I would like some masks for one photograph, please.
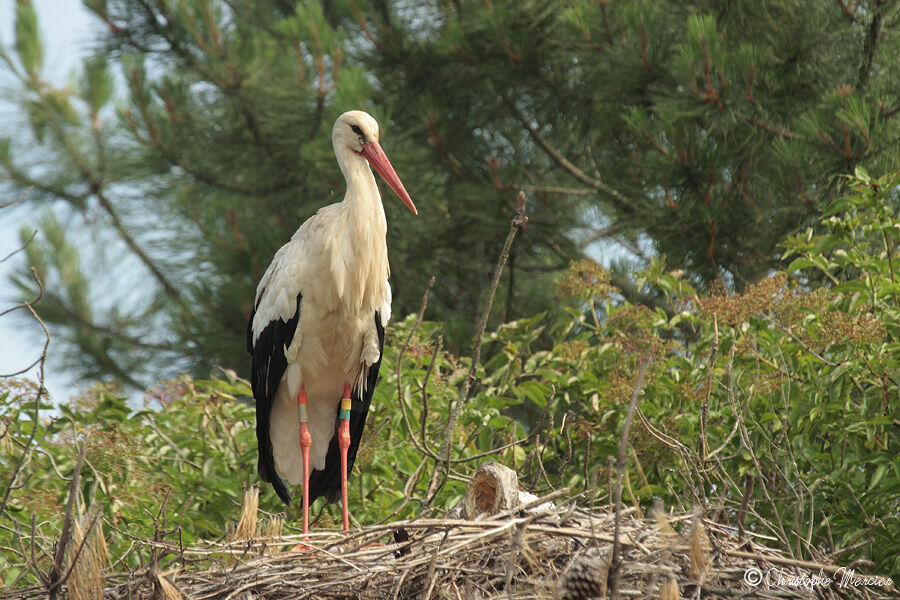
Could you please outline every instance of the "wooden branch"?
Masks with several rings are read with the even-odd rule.
[[[713,313],[713,328],[714,336],[709,359],[705,396],[701,405],[699,446],[698,451],[700,461],[704,463],[707,459],[708,452],[706,440],[706,425],[708,409],[710,401],[713,382],[714,367],[718,352],[719,346],[719,335],[717,321],[717,315]]]
[[[34,186],[31,186],[26,189],[15,199],[5,203],[0,204],[0,209],[6,208],[22,201],[32,190]]]
[[[71,539],[76,498],[79,492],[80,476],[87,444],[85,440],[79,446],[73,477],[70,482],[68,496],[61,534],[56,546],[52,564],[48,576],[48,590],[50,600],[56,600],[60,587],[65,581],[62,571],[62,567],[67,547]]]
[[[506,104],[512,111],[537,144],[562,168],[577,180],[594,189],[608,195],[614,199],[618,209],[629,214],[635,212],[632,203],[619,192],[601,180],[587,174],[571,162],[550,144],[532,125],[529,119],[508,95],[503,95]]]
[[[9,179],[15,180],[28,187],[57,197],[76,205],[83,203],[89,197],[86,195],[80,196],[72,194],[58,188],[54,188],[30,177],[25,173],[14,166],[10,162],[4,166]],[[5,203],[4,207],[9,205]]]
[[[36,236],[38,229],[34,229],[28,239],[23,242],[19,247],[7,254],[4,258],[0,259],[0,264],[6,261],[13,256],[24,250],[33,240]],[[4,314],[9,311],[4,311],[3,315]]]
[[[26,308],[41,327],[45,337],[40,357],[25,370],[30,370],[35,364],[39,366],[38,370],[37,387],[34,400],[34,409],[32,417],[32,429],[4,492],[3,498],[0,502],[0,517],[4,514],[10,495],[15,486],[19,473],[24,465],[31,446],[35,441],[39,423],[41,398],[47,393],[44,384],[45,375],[44,368],[51,337],[46,325],[34,309],[33,304],[37,302],[43,297],[44,291],[43,283],[35,270],[32,266],[31,271],[33,277],[39,288],[38,294],[32,301],[24,303],[17,308]],[[4,375],[3,378],[14,376],[21,373],[15,373],[10,375]]]
[[[595,189],[577,188],[573,188],[558,186],[546,186],[526,184],[527,185],[513,186],[524,190],[538,193],[583,196],[587,196],[595,194]]]
[[[735,111],[735,115],[739,118],[773,135],[787,139],[807,141],[805,137],[764,121],[756,117],[743,114],[739,111]]]
[[[154,263],[125,228],[114,207],[102,190],[98,189],[96,195],[101,206],[110,218],[115,229],[131,251],[135,253],[141,261],[162,286],[166,293],[172,298],[177,300],[181,298],[181,293],[165,276]]]
[[[140,247],[124,226],[111,202],[104,192],[102,176],[92,173],[90,167],[83,157],[81,149],[73,145],[66,133],[58,123],[52,122],[53,129],[70,158],[75,162],[78,167],[81,178],[89,187],[92,194],[96,196],[100,205],[112,220],[114,228],[132,252],[134,252],[151,273],[160,283],[168,295],[175,299],[180,299],[180,292],[168,280]],[[31,180],[23,173],[8,166],[7,169],[31,185],[74,203],[82,203],[88,196],[81,197],[73,196],[61,190],[54,190]],[[98,148],[102,150],[102,143],[96,137]]]
[[[407,430],[408,436],[418,451],[433,459],[437,460],[439,458],[425,445],[424,424],[424,416],[422,424],[423,431],[421,439],[417,438],[414,431],[406,409],[406,404],[403,392],[402,385],[401,369],[403,358],[413,336],[423,319],[427,304],[429,294],[435,282],[435,277],[432,275],[423,295],[421,307],[413,326],[410,330],[398,355],[396,367],[397,391],[397,400],[401,408],[401,413]]]
[[[868,28],[864,44],[864,52],[863,61],[859,68],[857,84],[857,89],[862,90],[867,85],[872,67],[873,60],[882,26],[882,20],[888,3],[876,3],[873,13],[872,19]]]
[[[456,401],[452,407],[445,429],[443,440],[438,454],[444,465],[444,469],[449,473],[450,461],[450,451],[453,436],[459,416],[468,401],[471,386],[475,379],[475,374],[480,361],[480,355],[484,333],[486,328],[496,290],[504,267],[507,261],[512,244],[518,231],[526,225],[528,221],[525,211],[525,197],[524,192],[519,192],[516,201],[516,209],[510,224],[510,228],[496,266],[491,284],[483,305],[479,321],[475,332],[471,362],[467,375],[461,387]],[[426,504],[431,502],[438,490],[438,477],[441,471],[440,465],[436,463],[426,498]]]
[[[675,314],[669,305],[659,298],[643,293],[630,281],[626,275],[614,271],[610,271],[610,283],[617,288],[626,299],[633,304],[641,304],[653,308],[661,308],[670,320]]]
[[[650,359],[645,356],[641,361],[635,385],[633,390],[620,439],[616,464],[615,513],[614,526],[613,547],[609,565],[608,580],[609,598],[613,599],[617,598],[619,578],[619,571],[622,560],[620,556],[621,549],[620,530],[621,526],[622,494],[623,477],[625,468],[625,456],[631,425]]]

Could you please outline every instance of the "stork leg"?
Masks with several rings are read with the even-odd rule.
[[[345,383],[339,418],[340,421],[338,433],[338,440],[341,462],[341,483],[342,505],[343,529],[345,535],[349,534],[349,524],[348,491],[347,483],[348,475],[347,471],[348,453],[350,442],[349,422],[351,405],[351,386]]]
[[[309,478],[310,474],[309,465],[309,458],[311,442],[311,436],[308,429],[307,398],[305,387],[301,384],[300,390],[297,398],[299,422],[299,435],[302,458],[303,481],[302,498],[302,531],[304,539],[308,539],[309,514]]]

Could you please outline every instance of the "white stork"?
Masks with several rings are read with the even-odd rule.
[[[322,208],[299,228],[288,243],[279,249],[258,285],[247,334],[248,351],[252,354],[251,383],[256,404],[259,476],[272,484],[279,497],[289,505],[291,497],[284,480],[303,487],[303,534],[308,533],[308,503],[322,495],[331,503],[341,494],[344,532],[349,530],[347,478],[357,452],[381,362],[385,326],[390,317],[391,309],[385,215],[378,188],[370,167],[374,167],[414,214],[417,210],[379,144],[379,125],[370,115],[359,110],[342,113],[333,126],[332,141],[336,158],[347,184],[343,201]]]

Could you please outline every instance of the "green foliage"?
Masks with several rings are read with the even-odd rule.
[[[635,276],[640,287],[654,290],[668,311],[624,303],[609,284],[609,272],[586,261],[573,266],[559,290],[575,303],[563,321],[541,315],[502,325],[488,337],[489,354],[455,440],[451,478],[435,505],[453,505],[463,488],[455,479],[471,472],[465,457],[496,450],[501,461],[517,470],[526,487],[535,491],[565,485],[607,502],[620,429],[642,357],[652,360],[631,438],[625,500],[647,508],[660,499],[667,505],[719,507],[726,523],[742,520],[749,530],[772,536],[799,557],[813,558],[821,551],[845,565],[858,558],[874,561],[873,572],[898,573],[900,473],[896,414],[900,414],[897,377],[899,315],[892,265],[900,228],[896,213],[898,174],[875,181],[860,171],[847,185],[855,191],[833,205],[815,230],[786,240],[786,259],[797,254],[792,276],[779,272],[737,294],[721,289],[698,294],[682,272],[668,272],[661,260]],[[427,449],[437,448],[447,411],[468,365],[436,351],[432,325],[415,334],[401,372],[404,396],[418,399],[405,405],[411,424],[401,428],[385,426],[378,435],[392,459],[376,458],[397,506],[425,505],[432,464],[408,438]],[[390,409],[396,402],[384,397],[378,423],[407,422]],[[409,321],[392,330],[393,352],[404,337]],[[814,275],[821,268],[836,280],[823,286]],[[413,478],[402,487],[392,472]],[[746,493],[748,512],[740,511]]]
[[[116,321],[115,343],[147,357],[141,341],[162,351],[127,370],[137,382],[190,369],[197,376],[218,363],[245,374],[244,325],[255,285],[277,248],[318,208],[341,198],[342,178],[334,162],[328,133],[334,118],[348,108],[365,108],[381,122],[384,145],[422,213],[415,218],[386,196],[397,314],[413,312],[430,276],[437,276],[427,317],[444,322],[446,345],[457,351],[467,340],[518,189],[528,192],[530,227],[517,243],[503,282],[492,324],[547,310],[558,316],[551,281],[570,263],[601,247],[622,246],[628,255],[610,281],[630,299],[658,307],[658,298],[634,293],[624,272],[646,261],[648,247],[700,289],[722,277],[740,291],[779,265],[778,241],[814,220],[841,190],[839,175],[860,166],[886,173],[898,166],[898,64],[897,4],[869,0],[846,5],[795,0],[751,3],[567,0],[434,1],[429,3],[279,2],[93,0],[85,3],[97,18],[98,54],[88,59],[70,87],[56,87],[43,79],[39,29],[31,2],[17,2],[16,45],[0,54],[5,69],[17,79],[20,114],[29,127],[16,127],[11,149],[0,143],[0,171],[17,193],[33,186],[26,203],[51,207],[73,237],[113,240],[84,255],[84,268],[126,253],[135,261],[130,277],[90,277],[97,288],[114,290],[116,303],[90,298],[90,315],[74,305],[44,316],[53,331],[74,345],[81,375],[119,377],[96,342],[96,330]],[[144,303],[124,302],[139,284]],[[113,92],[117,75],[125,85]]]
[[[36,79],[42,66],[43,56],[43,48],[38,29],[37,14],[32,2],[25,0],[18,0],[16,4],[15,43],[16,50],[22,64],[30,78]]]
[[[96,57],[89,60],[85,65],[85,71],[84,88],[83,93],[85,100],[95,115],[110,101],[113,91],[113,82],[107,67],[106,61],[101,57]]]
[[[726,290],[696,293],[682,272],[669,272],[659,260],[637,275],[637,285],[654,288],[671,310],[633,306],[616,295],[605,270],[586,261],[573,266],[559,290],[570,304],[565,319],[540,314],[500,326],[486,336],[486,359],[476,372],[477,382],[451,439],[450,465],[436,459],[452,404],[457,400],[470,360],[444,351],[440,325],[408,318],[389,327],[382,374],[350,485],[351,513],[359,524],[440,513],[460,502],[466,479],[481,460],[495,459],[517,470],[524,487],[538,493],[562,485],[602,503],[609,502],[620,430],[642,359],[652,359],[630,437],[624,501],[645,510],[658,501],[677,507],[702,506],[721,522],[773,537],[773,544],[803,560],[828,555],[845,567],[858,559],[873,561],[869,572],[896,575],[900,569],[900,456],[897,433],[900,314],[892,265],[900,228],[895,205],[900,174],[876,179],[859,170],[847,183],[853,192],[834,203],[817,226],[784,242],[792,274],[779,272],[737,294]],[[79,507],[102,506],[110,551],[116,557],[128,549],[128,535],[150,537],[165,516],[166,535],[179,535],[185,543],[224,536],[239,516],[242,490],[257,482],[254,420],[247,383],[226,372],[225,378],[195,382],[185,377],[152,390],[147,397],[154,406],[133,412],[117,390],[101,386],[56,412],[41,404],[34,447],[3,512],[0,545],[8,549],[7,585],[21,575],[26,551],[16,540],[36,516],[38,549],[47,552],[58,530],[78,442],[87,447]],[[7,385],[3,392],[0,470],[9,481],[34,425],[34,389]],[[275,494],[264,484],[259,505],[266,515],[283,510]],[[338,526],[339,508],[326,506],[319,527]],[[292,532],[299,516],[297,502],[287,511]],[[146,558],[132,555],[130,565]]]
[[[24,226],[19,234],[23,241],[30,240],[24,247],[27,259],[43,285],[40,303],[42,317],[51,323],[72,320],[90,326],[61,329],[59,338],[66,342],[54,355],[61,365],[74,370],[78,369],[91,380],[99,380],[111,374],[119,381],[135,386],[140,385],[134,374],[140,371],[147,360],[167,354],[168,347],[155,344],[149,339],[134,340],[128,337],[128,332],[142,321],[152,322],[156,318],[152,304],[142,312],[136,311],[128,313],[116,307],[97,316],[96,297],[104,291],[88,276],[93,270],[84,264],[84,257],[64,226],[52,213],[47,213],[38,222],[41,234],[32,238],[34,231]],[[11,280],[20,289],[30,291],[34,284],[31,273],[18,273]],[[81,352],[90,352],[93,361],[85,365]]]
[[[897,79],[871,68],[877,64],[895,73],[900,40],[894,32],[883,38],[885,18],[897,19],[897,8],[866,1],[842,11],[839,5],[798,1],[745,3],[640,1],[607,3],[579,0],[564,2],[440,2],[444,17],[424,36],[418,20],[391,13],[384,24],[391,33],[378,39],[392,51],[371,59],[391,98],[400,97],[412,108],[398,117],[410,124],[427,117],[436,143],[449,157],[469,157],[472,149],[500,160],[491,176],[512,187],[533,182],[550,215],[535,214],[549,220],[583,205],[573,193],[561,202],[549,189],[564,187],[583,193],[605,218],[584,226],[602,231],[611,224],[621,240],[646,235],[672,268],[683,268],[701,286],[725,276],[739,291],[778,265],[777,245],[785,236],[810,223],[839,191],[834,178],[860,164],[887,172],[896,168],[898,131],[894,106]],[[470,164],[469,174],[485,173],[485,166]],[[476,130],[460,129],[467,122],[477,123]]]
[[[92,504],[101,508],[111,552],[120,557],[128,549],[129,535],[151,536],[163,518],[185,543],[222,536],[239,517],[242,489],[255,481],[256,445],[252,407],[236,398],[250,392],[246,383],[232,379],[197,382],[184,378],[153,390],[148,397],[160,404],[133,412],[119,390],[103,385],[57,410],[42,402],[40,417],[34,422],[34,388],[6,383],[0,395],[0,412],[6,425],[0,469],[4,481],[10,481],[25,442],[36,425],[37,431],[24,477],[26,489],[14,489],[4,513],[3,544],[6,549],[0,559],[1,584],[11,585],[18,575],[8,570],[21,546],[12,527],[28,529],[31,516],[37,517],[38,566],[46,570],[50,545],[59,534],[69,485],[60,476],[71,477],[79,443],[87,447],[77,512],[83,515]],[[147,557],[129,556],[125,563],[134,567]],[[269,501],[265,507],[279,509]]]

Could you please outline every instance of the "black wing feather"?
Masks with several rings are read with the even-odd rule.
[[[362,436],[368,411],[370,407],[382,360],[384,341],[384,327],[382,323],[380,313],[376,311],[375,318],[380,354],[378,361],[370,367],[367,374],[365,395],[361,396],[359,389],[354,389],[351,394],[352,403],[349,426],[351,439],[348,451],[347,474],[351,472]],[[326,464],[323,470],[312,470],[309,482],[309,502],[311,503],[320,496],[325,496],[327,504],[338,501],[341,493],[340,454],[337,434],[332,439],[326,457]],[[339,405],[336,412],[335,427],[339,425]]]
[[[251,384],[256,405],[256,430],[258,442],[258,472],[261,479],[272,484],[279,498],[288,505],[291,503],[291,495],[284,480],[276,473],[271,440],[269,436],[270,416],[275,396],[287,366],[287,362],[284,353],[286,347],[290,345],[296,331],[301,308],[302,294],[297,295],[297,310],[288,321],[278,319],[268,323],[254,345],[252,326],[255,310],[250,315],[247,334],[247,347],[252,357]]]

